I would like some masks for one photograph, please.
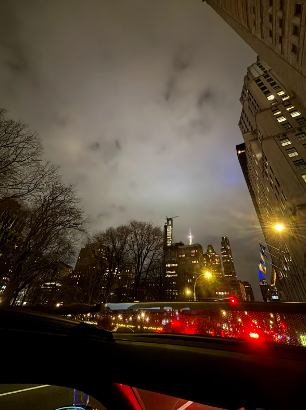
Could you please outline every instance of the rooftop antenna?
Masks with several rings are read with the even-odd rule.
[[[192,240],[191,229],[189,226],[189,245],[192,245]]]

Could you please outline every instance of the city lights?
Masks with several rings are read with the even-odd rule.
[[[256,333],[250,333],[249,336],[254,339],[258,339],[259,337],[260,336]]]
[[[212,276],[210,272],[205,272],[206,279],[207,278],[211,278],[211,276]]]

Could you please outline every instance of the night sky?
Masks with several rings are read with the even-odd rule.
[[[41,136],[45,150],[45,158],[59,165],[65,181],[76,183],[86,213],[91,215],[90,233],[121,224],[133,219],[150,221],[162,227],[166,216],[181,215],[174,222],[174,240],[186,242],[190,226],[195,241],[205,248],[211,243],[219,253],[221,236],[228,235],[231,243],[238,279],[251,281],[256,299],[261,300],[257,276],[259,257],[259,242],[262,236],[254,209],[236,155],[235,145],[244,142],[238,125],[241,109],[239,99],[247,67],[256,60],[256,55],[212,9],[200,0],[89,0],[19,0],[1,0],[0,5],[0,86],[1,104],[12,118],[24,121]]]

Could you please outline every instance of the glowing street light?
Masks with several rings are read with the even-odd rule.
[[[186,289],[185,293],[188,295],[190,295],[192,293],[191,290],[187,289]]]
[[[209,279],[213,276],[212,275],[210,272],[206,272],[201,274],[196,278],[196,279],[194,283],[194,301],[196,301],[196,284],[199,278],[203,276],[204,276],[208,279]]]
[[[284,228],[285,227],[281,224],[278,224],[274,226],[274,229],[278,231],[282,231]]]

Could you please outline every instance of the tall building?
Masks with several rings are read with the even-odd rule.
[[[229,279],[233,279],[237,280],[236,272],[235,270],[234,263],[229,240],[227,236],[223,237],[222,236],[221,245],[221,253],[223,265],[224,273],[225,278]]]
[[[291,90],[303,100],[306,93],[306,51],[305,47],[306,43],[305,39],[306,33],[305,29],[306,9],[306,5],[305,0],[229,0],[207,0],[207,2],[236,32],[259,56],[263,60],[275,71],[277,77],[283,80],[289,90]]]
[[[181,245],[178,246],[179,280],[182,287],[182,291],[184,292],[184,287],[190,287],[198,275],[203,273],[204,262],[202,246],[196,242],[195,244]]]
[[[261,219],[260,209],[259,208],[254,190],[253,189],[250,179],[249,174],[247,159],[245,147],[245,143],[243,143],[236,146],[236,150],[238,159],[239,162],[250,194],[255,210],[259,219]]]
[[[194,282],[199,274],[203,273],[204,261],[202,247],[199,243],[185,245],[182,241],[178,243],[174,243],[165,250],[165,269],[164,292],[164,300],[169,301],[180,301],[192,299]]]
[[[232,253],[230,243],[228,238],[229,237],[225,236],[221,238],[221,255],[223,264],[224,276],[230,286],[231,294],[236,296],[238,299],[243,300],[245,299],[244,293],[244,289],[241,284],[238,280],[236,274]]]
[[[305,255],[306,241],[306,110],[299,98],[284,85],[266,63],[258,59],[256,63],[252,64],[247,70],[240,100],[242,105],[242,112],[239,124],[245,144],[245,149],[236,147],[239,160],[260,222],[276,273],[276,284],[281,301],[306,301]],[[277,231],[273,228],[278,225],[284,227],[283,231]]]
[[[254,296],[252,288],[249,282],[247,281],[242,281],[242,285],[244,286],[246,297],[246,301],[250,301],[253,302],[254,300]]]
[[[208,245],[206,254],[202,255],[204,256],[204,262],[205,268],[209,271],[216,277],[223,277],[220,255],[216,253],[212,245]]]
[[[182,241],[178,243],[172,243],[171,245],[164,248],[164,267],[165,265],[164,272],[165,270],[164,276],[164,280],[163,299],[169,301],[174,301],[178,300],[179,296],[179,285],[178,280],[179,272],[178,247],[184,245]],[[167,237],[167,229],[165,233]]]
[[[171,246],[173,243],[173,219],[178,217],[180,216],[176,216],[172,217],[166,217],[166,221],[164,225],[164,248]]]

